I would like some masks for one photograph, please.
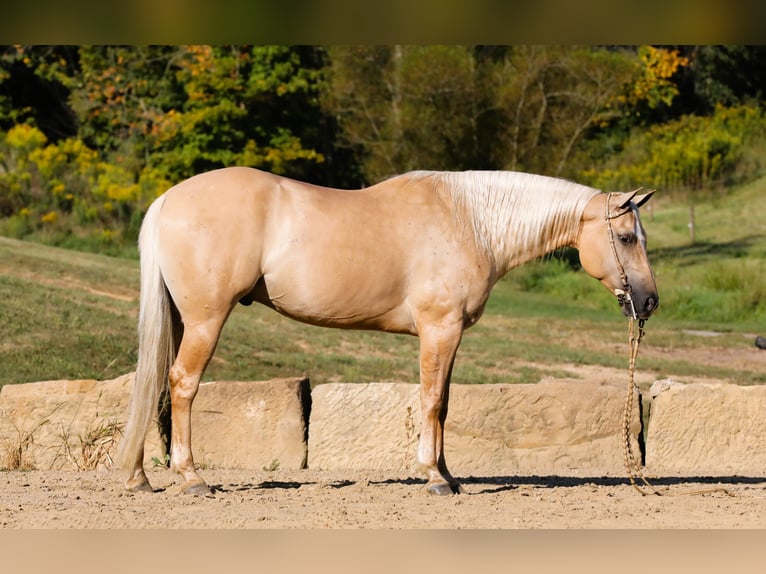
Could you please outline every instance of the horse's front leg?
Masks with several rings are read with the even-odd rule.
[[[462,326],[449,328],[431,328],[422,330],[420,334],[420,397],[422,417],[417,457],[419,468],[425,473],[428,480],[427,487],[428,492],[442,495],[462,492],[459,484],[448,471],[444,455],[444,425],[448,411],[449,387],[454,360],[462,335]]]

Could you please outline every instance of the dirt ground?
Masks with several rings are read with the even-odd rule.
[[[181,495],[179,480],[167,470],[159,469],[147,471],[156,492],[131,494],[122,490],[122,473],[114,471],[8,471],[0,473],[0,527],[7,529],[378,529],[654,529],[766,528],[766,479],[742,477],[661,477],[655,480],[656,487],[669,489],[666,496],[642,496],[622,477],[583,472],[568,476],[502,476],[462,478],[465,493],[442,498],[425,493],[423,480],[376,471],[325,471],[303,470],[263,472],[231,470],[206,470],[203,475],[214,490],[210,496]],[[712,492],[682,494],[693,489],[708,489]]]

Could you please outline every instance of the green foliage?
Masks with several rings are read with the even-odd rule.
[[[137,183],[129,171],[123,167],[100,160],[97,153],[78,139],[66,139],[50,144],[40,130],[22,123],[8,131],[0,141],[0,151],[4,156],[3,169],[0,173],[0,208],[6,217],[1,228],[10,236],[21,237],[35,235],[57,244],[72,244],[70,238],[77,229],[81,239],[73,243],[82,245],[88,237],[98,249],[122,243],[123,237],[135,239],[138,223],[135,216],[153,199],[169,186],[169,182],[149,168],[142,170]]]
[[[648,46],[641,46],[638,50],[638,55],[641,61],[643,72],[642,77],[636,81],[631,95],[635,102],[644,100],[649,108],[655,108],[663,104],[669,107],[679,92],[678,88],[672,79],[679,69],[689,64],[689,59],[680,55],[677,50],[670,50]]]
[[[621,190],[634,188],[639,185],[668,190],[690,189],[696,190],[710,186],[730,183],[744,175],[738,172],[749,147],[766,138],[766,119],[761,108],[757,106],[740,106],[733,108],[717,107],[712,117],[688,116],[643,130],[635,130],[624,144],[622,152],[608,160],[605,166],[582,171],[582,179],[601,189]],[[759,169],[761,165],[748,169],[748,176]]]
[[[9,129],[15,125],[24,123],[35,124],[51,141],[76,135],[77,127],[74,114],[67,104],[67,93],[75,84],[77,62],[76,53],[78,48],[71,46],[15,46],[0,46],[0,131]]]
[[[232,165],[247,165],[309,180],[314,166],[324,163],[328,123],[321,121],[318,97],[323,62],[320,48],[277,46],[90,46],[59,48],[14,47],[0,50],[0,129],[5,124],[7,132],[0,131],[0,232],[16,237],[31,237],[52,243],[115,252],[134,244],[145,208],[152,200],[176,182],[205,170]],[[59,105],[68,107],[67,117],[77,118],[77,134],[54,138],[41,127],[50,123],[35,107],[17,107],[25,90],[40,85],[56,87]]]
[[[318,90],[319,70],[308,67],[298,51],[285,46],[236,47],[188,46],[175,62],[175,81],[183,87],[184,97],[179,107],[171,109],[158,120],[154,140],[154,163],[171,179],[181,179],[205,170],[232,165],[245,165],[300,177],[301,164],[324,162],[324,156],[314,148],[306,145],[300,134],[303,125],[309,125],[308,114],[317,106],[310,100]]]
[[[690,71],[688,82],[693,88],[698,108],[687,111],[708,114],[720,105],[731,107],[744,104],[755,99],[763,99],[763,87],[766,83],[766,68],[762,65],[766,58],[766,45],[704,45],[682,47],[693,61]]]

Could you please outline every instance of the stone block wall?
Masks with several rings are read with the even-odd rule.
[[[256,382],[222,381],[202,384],[192,409],[194,461],[206,468],[282,469],[388,469],[416,474],[415,461],[420,422],[419,385],[403,383],[325,384],[311,389],[308,380],[295,378]],[[544,475],[582,471],[619,476],[624,473],[621,437],[625,383],[554,379],[534,384],[452,385],[445,437],[445,451],[448,464],[455,476]],[[651,403],[645,455],[649,475],[762,476],[766,465],[766,387],[717,384],[684,384],[658,380],[643,404]],[[0,468],[85,469],[110,466],[124,426],[133,373],[107,381],[52,381],[4,386],[0,392]],[[164,460],[164,446],[154,427],[147,438],[145,465]],[[634,453],[639,453],[641,395],[636,394],[630,432]]]

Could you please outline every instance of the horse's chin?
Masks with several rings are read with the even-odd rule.
[[[627,317],[633,317],[633,309],[630,302],[618,302],[619,306],[620,305],[623,315]],[[636,308],[635,318],[642,320],[646,320],[650,318],[653,313],[653,309],[650,311],[641,311]]]

